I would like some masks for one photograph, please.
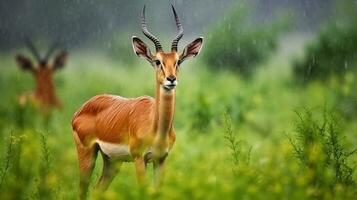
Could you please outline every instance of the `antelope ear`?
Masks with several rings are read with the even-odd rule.
[[[63,68],[66,62],[68,55],[69,54],[65,51],[61,51],[57,56],[55,56],[53,63],[53,69],[55,70]]]
[[[180,56],[179,61],[179,63],[182,63],[184,60],[195,57],[197,55],[198,55],[202,47],[203,41],[203,37],[202,37],[195,39],[195,40],[187,45]]]
[[[150,50],[149,48],[142,40],[135,36],[133,36],[132,39],[132,43],[133,49],[136,55],[147,60],[151,63],[152,63],[152,59],[153,55],[152,55]]]
[[[19,54],[16,56],[16,60],[18,64],[22,70],[26,70],[31,71],[31,72],[35,70],[33,65],[30,59],[29,59],[22,55]]]

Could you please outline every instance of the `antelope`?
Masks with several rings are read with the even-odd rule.
[[[156,83],[156,97],[144,96],[133,98],[126,98],[119,96],[105,94],[95,96],[82,105],[74,115],[72,122],[73,135],[78,155],[80,178],[80,191],[79,195],[80,199],[86,198],[86,194],[88,191],[89,180],[94,167],[98,150],[101,154],[103,159],[103,166],[102,173],[95,187],[96,191],[102,191],[106,190],[118,172],[123,162],[134,162],[136,170],[137,180],[140,185],[143,185],[146,169],[148,163],[153,163],[155,189],[161,184],[165,160],[167,156],[174,144],[176,136],[173,125],[175,109],[175,98],[176,88],[178,81],[178,73],[182,62],[187,59],[192,58],[199,54],[203,43],[203,37],[198,38],[186,46],[180,55],[177,51],[178,41],[183,37],[183,28],[175,9],[172,4],[172,9],[177,29],[177,34],[172,42],[171,48],[171,52],[164,52],[160,41],[148,30],[145,15],[145,6],[143,7],[141,19],[141,28],[144,35],[154,43],[156,49],[156,53],[152,54],[149,48],[142,40],[135,36],[132,37],[132,43],[133,49],[136,55],[146,60],[151,64],[155,71]]]
[[[19,54],[16,56],[16,60],[20,68],[25,71],[29,71],[35,77],[36,83],[36,87],[35,91],[29,92],[24,94],[19,97],[19,104],[23,106],[23,105],[30,104],[35,105],[35,107],[39,107],[42,111],[47,111],[53,107],[57,108],[61,108],[61,103],[59,99],[56,94],[54,85],[53,80],[53,73],[58,70],[64,67],[67,57],[67,52],[63,50],[58,53],[54,58],[52,63],[49,62],[49,59],[56,49],[57,45],[53,44],[46,53],[44,57],[41,57],[39,53],[31,41],[27,39],[26,44],[30,51],[33,55],[38,65],[34,65],[31,60],[23,55]]]

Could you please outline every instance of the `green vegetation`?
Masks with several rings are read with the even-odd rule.
[[[289,22],[288,18],[278,18],[267,24],[261,24],[257,25],[254,23],[248,21],[249,12],[253,12],[253,10],[240,5],[238,8],[232,9],[231,13],[224,18],[215,26],[206,39],[206,45],[215,48],[209,48],[205,49],[204,59],[207,65],[214,70],[232,70],[244,75],[244,77],[253,73],[258,64],[264,61],[276,50],[278,39],[282,32],[286,31]]]
[[[162,188],[156,192],[149,183],[147,188],[138,186],[133,163],[124,163],[119,173],[107,191],[100,193],[90,192],[91,199],[153,199],[157,200],[208,199],[262,199],[266,200],[287,199],[302,199],[351,200],[357,198],[357,46],[356,3],[349,0],[335,1],[335,6],[327,1],[321,12],[327,12],[330,7],[336,13],[305,49],[307,37],[297,34],[280,37],[290,24],[289,17],[271,18],[260,21],[253,17],[268,15],[253,14],[249,1],[239,1],[239,7],[232,6],[232,1],[202,1],[174,1],[186,31],[182,43],[199,31],[206,38],[202,54],[182,65],[177,90],[175,125],[177,136],[176,142],[167,159],[165,175]],[[77,154],[72,136],[71,121],[74,112],[86,101],[94,95],[106,93],[129,97],[155,94],[155,77],[152,66],[134,54],[131,45],[132,32],[140,34],[139,16],[143,1],[122,1],[112,0],[100,4],[90,1],[86,3],[70,0],[65,3],[58,1],[40,3],[15,1],[3,3],[1,7],[0,38],[0,67],[0,200],[27,199],[77,199],[79,180]],[[23,46],[23,35],[46,42],[52,36],[61,36],[59,42],[77,48],[70,51],[67,67],[55,73],[56,88],[64,109],[52,111],[47,119],[33,107],[21,107],[18,103],[18,96],[34,88],[34,81],[30,73],[24,73],[16,65],[14,55],[24,49],[16,49],[19,45]],[[172,22],[172,17],[164,17],[164,10],[170,6],[162,1],[147,7],[150,12],[150,28],[162,41],[165,46],[170,43],[171,31],[166,25],[165,19]],[[271,2],[258,4],[264,9],[287,6],[303,12],[304,18],[295,20],[298,24],[314,15],[305,12],[314,12],[325,1],[317,0],[316,6],[290,0],[280,5]],[[99,153],[90,188],[92,189],[101,172],[103,163]],[[219,20],[213,27],[206,26],[208,17]],[[149,165],[148,182],[152,182],[153,172]],[[304,55],[300,60],[292,61],[293,56]],[[313,20],[305,25],[314,25],[320,21]],[[111,35],[116,31],[120,32],[110,40]]]
[[[296,62],[295,66],[295,70],[296,76],[300,79],[305,80],[320,79],[324,80],[334,75],[340,76],[344,74],[349,71],[355,71],[354,64],[357,60],[357,27],[354,25],[350,27],[341,27],[336,24],[331,24],[326,30],[322,31],[317,40],[312,43],[307,47],[306,54],[306,58],[300,62]]]
[[[330,21],[317,37],[318,38],[314,40],[307,46],[304,59],[296,61],[294,68],[296,79],[303,81],[310,81],[316,79],[327,80],[332,76],[342,77],[348,72],[356,73],[357,51],[357,27],[353,19],[357,18],[357,7],[355,6],[355,2],[347,1],[341,1],[345,3],[340,3],[337,12],[337,17]]]
[[[102,194],[91,194],[100,199],[287,199],[353,199],[357,192],[355,185],[357,174],[353,171],[357,158],[353,151],[357,146],[356,129],[356,118],[349,118],[339,109],[334,109],[330,112],[325,112],[324,108],[338,108],[343,99],[350,104],[355,104],[346,97],[355,85],[355,75],[350,73],[344,82],[330,80],[328,83],[317,81],[307,84],[303,87],[296,87],[290,73],[291,66],[284,52],[278,52],[269,61],[259,67],[250,80],[245,80],[234,74],[224,71],[211,70],[200,62],[200,57],[183,65],[180,74],[180,81],[177,91],[177,106],[175,120],[177,135],[177,141],[167,160],[165,180],[161,191],[157,193],[150,187],[143,189],[139,188],[136,181],[133,163],[124,164],[122,169],[108,190]],[[17,106],[16,96],[32,88],[31,76],[20,71],[16,66],[11,55],[0,55],[4,67],[0,76],[0,89],[2,93],[0,108],[0,153],[0,199],[75,199],[78,191],[78,170],[75,146],[73,142],[70,124],[72,115],[81,104],[92,96],[101,93],[110,93],[130,97],[154,94],[154,74],[151,67],[144,61],[138,59],[128,66],[105,56],[83,52],[73,52],[66,67],[55,76],[58,93],[64,105],[63,111],[53,111],[51,121],[47,125],[42,116],[30,108],[22,109]],[[99,157],[92,182],[99,177],[102,162]],[[330,118],[328,114],[341,115],[341,119]],[[313,108],[305,114],[305,107]],[[296,109],[301,115],[293,114]],[[153,178],[150,170],[149,179]]]
[[[315,39],[311,41],[305,49],[304,56],[302,60],[295,60],[293,67],[294,78],[301,83],[305,83],[318,82],[322,81],[329,85],[333,91],[331,97],[335,101],[334,105],[339,112],[348,120],[355,119],[357,116],[357,84],[355,75],[357,71],[357,27],[353,19],[357,18],[357,8],[354,2],[343,0],[344,1],[335,2],[336,6],[336,16],[330,19],[324,28],[320,32]]]
[[[355,153],[357,149],[351,151],[346,149],[346,146],[339,121],[333,116],[328,116],[326,112],[321,123],[313,117],[312,111],[307,110],[303,113],[297,113],[299,120],[296,126],[297,135],[294,139],[290,138],[290,142],[293,146],[296,157],[300,160],[302,166],[302,170],[308,175],[307,179],[307,183],[311,188],[311,196],[320,199],[326,199],[331,197],[343,199],[355,195],[353,190],[348,187],[356,187],[356,184],[352,177],[354,170],[349,164],[350,157]],[[342,188],[343,193],[340,192]]]

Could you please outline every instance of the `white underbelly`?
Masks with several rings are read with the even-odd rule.
[[[95,141],[97,142],[102,152],[108,156],[112,158],[120,158],[131,157],[130,153],[129,146],[124,144],[118,144],[110,143],[99,140]]]
[[[130,152],[129,146],[125,144],[118,144],[106,142],[99,140],[96,141],[100,148],[102,152],[106,155],[111,158],[117,159],[119,160],[128,162],[133,161],[133,159]],[[146,161],[146,162],[151,161],[152,148],[150,147],[143,152],[143,155]],[[164,152],[162,152],[163,155],[165,158],[169,151],[168,147]]]

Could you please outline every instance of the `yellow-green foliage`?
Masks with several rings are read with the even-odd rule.
[[[301,113],[297,113],[299,120],[296,126],[296,137],[290,137],[290,141],[294,149],[295,155],[301,163],[303,172],[307,175],[307,182],[312,192],[311,197],[322,199],[333,197],[344,197],[344,194],[336,188],[341,188],[345,190],[344,192],[350,192],[349,187],[355,187],[357,183],[353,180],[352,176],[354,169],[349,166],[349,159],[356,151],[356,149],[351,151],[346,147],[340,123],[336,116],[332,115],[326,111],[320,123],[313,114],[311,110],[307,110]]]
[[[177,141],[167,160],[164,184],[160,192],[154,192],[153,187],[141,188],[137,186],[133,163],[125,164],[108,190],[104,193],[91,195],[99,199],[300,199],[315,198],[317,194],[327,199],[355,199],[357,190],[349,184],[328,182],[329,187],[316,187],[310,183],[315,172],[304,166],[296,156],[294,149],[286,135],[292,135],[295,131],[294,123],[297,118],[294,111],[306,107],[312,107],[314,112],[323,112],[324,105],[331,108],[339,101],[335,93],[344,87],[339,82],[323,83],[316,81],[309,84],[304,88],[295,87],[290,75],[290,66],[285,55],[278,55],[260,68],[250,81],[241,79],[229,72],[212,72],[200,62],[200,55],[194,60],[183,64],[180,73],[179,85],[177,89],[177,100],[175,122]],[[43,117],[30,108],[19,109],[16,102],[16,96],[34,87],[30,75],[18,71],[11,55],[0,55],[1,64],[0,83],[1,98],[0,102],[0,199],[75,199],[78,191],[78,165],[70,125],[72,115],[81,104],[94,95],[104,93],[111,93],[129,97],[154,94],[154,73],[151,66],[144,61],[139,60],[128,66],[123,65],[108,57],[84,52],[72,52],[67,67],[55,75],[57,91],[64,105],[63,111],[53,111],[51,121],[45,126]],[[343,124],[347,143],[342,146],[352,150],[357,144],[356,132],[357,128],[355,117]],[[322,146],[311,147],[311,158],[314,162],[322,165],[327,158],[323,151],[323,144],[318,144]],[[334,180],[334,171],[327,168],[319,173],[329,180]],[[102,162],[99,155],[92,182],[100,175]],[[351,167],[356,160],[356,156],[352,154],[346,162]],[[149,172],[149,182],[153,172]],[[351,180],[356,180],[355,172]],[[225,119],[222,113],[227,113]]]

